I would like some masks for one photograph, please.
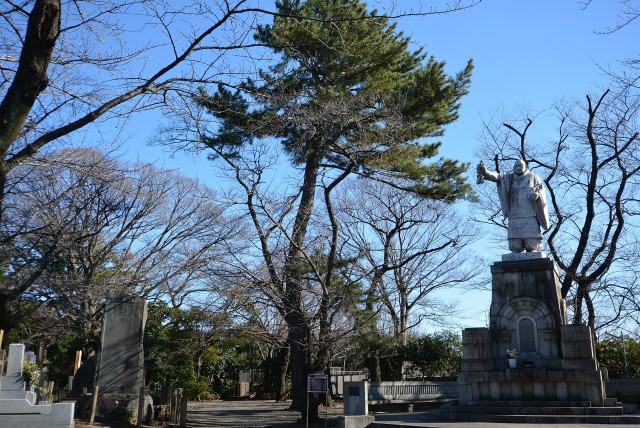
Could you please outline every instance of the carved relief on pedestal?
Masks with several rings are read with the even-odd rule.
[[[504,352],[503,348],[508,349],[517,348],[522,357],[559,357],[559,346],[554,342],[558,340],[557,335],[551,334],[556,328],[551,311],[541,300],[525,297],[511,300],[505,303],[498,313],[497,324],[498,331],[510,332],[508,344],[500,340],[496,340],[498,347],[495,351],[497,356]]]

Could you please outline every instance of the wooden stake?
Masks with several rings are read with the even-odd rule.
[[[76,352],[74,367],[74,370],[73,375],[75,376],[81,364],[82,352],[81,350],[77,351]]]
[[[95,417],[95,415],[97,404],[99,385],[95,385],[94,391],[93,393],[91,410],[90,415],[89,425],[93,425]]]

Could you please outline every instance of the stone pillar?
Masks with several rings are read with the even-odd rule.
[[[368,415],[368,381],[361,381],[359,382],[344,382],[344,414],[348,416],[359,415]]]
[[[5,376],[2,376],[0,383],[0,391],[25,391],[25,383],[22,376],[23,372],[24,356],[25,344],[10,344],[8,357],[6,365],[6,372]]]
[[[368,399],[369,381],[362,381],[358,382],[344,382],[344,416],[339,417],[339,428],[365,428],[372,427],[375,420],[374,416],[368,414]]]
[[[103,324],[102,339],[102,347],[99,355],[96,373],[96,383],[100,388],[101,395],[108,394],[129,394],[137,398],[140,386],[144,386],[144,366],[143,337],[147,314],[147,303],[142,299],[110,291],[108,295]]]

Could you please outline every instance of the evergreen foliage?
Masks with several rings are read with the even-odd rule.
[[[640,342],[626,338],[624,342],[624,347],[621,339],[616,338],[614,339],[606,339],[599,342],[597,349],[597,357],[600,364],[607,369],[609,378],[612,379],[622,379],[627,378],[640,379]],[[626,368],[625,365],[625,352],[626,354]]]
[[[441,159],[431,163],[425,162],[437,155],[441,143],[432,140],[443,135],[443,127],[457,119],[460,99],[468,92],[472,67],[471,62],[453,78],[445,73],[445,63],[428,56],[421,50],[409,51],[410,39],[396,30],[396,26],[384,17],[376,17],[376,11],[368,11],[366,5],[356,0],[277,1],[278,11],[284,16],[276,17],[273,24],[260,27],[255,38],[281,55],[280,62],[260,74],[259,79],[245,81],[236,92],[220,87],[212,96],[202,91],[198,101],[220,120],[219,129],[203,141],[219,156],[239,156],[242,147],[257,138],[274,137],[279,139],[295,165],[303,166],[312,158],[321,159],[323,166],[340,170],[352,168],[354,173],[382,180],[401,178],[407,180],[406,188],[427,197],[451,201],[468,195],[470,190],[461,175],[467,166],[452,160]],[[306,18],[289,18],[294,15]]]

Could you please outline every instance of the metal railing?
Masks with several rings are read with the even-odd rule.
[[[414,402],[419,401],[437,401],[458,399],[458,386],[457,381],[383,381],[381,382],[371,382],[369,385],[368,396],[370,404]]]

